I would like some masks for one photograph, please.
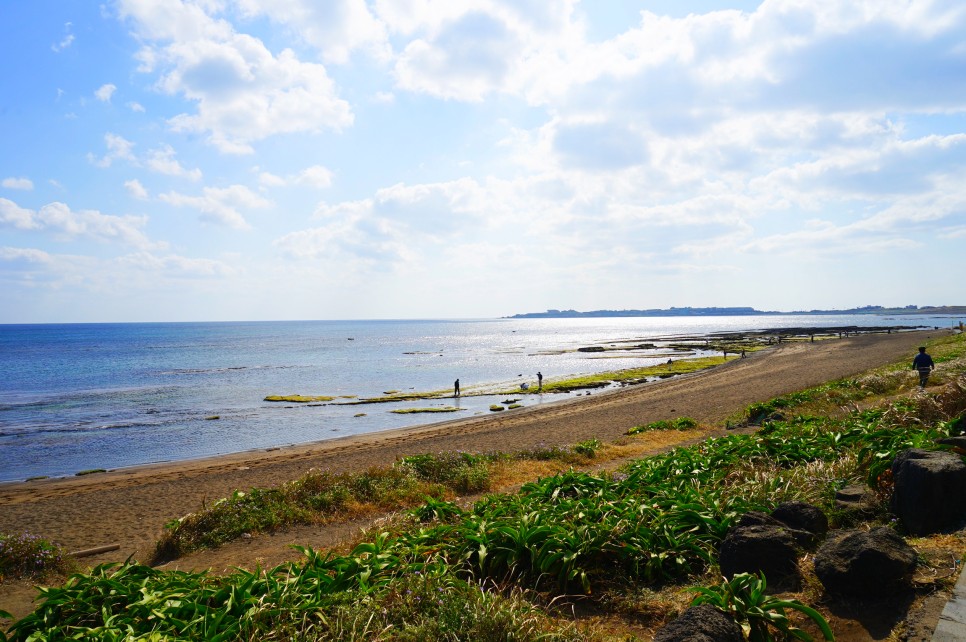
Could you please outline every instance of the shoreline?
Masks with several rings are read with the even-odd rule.
[[[19,502],[12,497],[23,491],[28,495],[35,495],[31,491],[45,489],[73,489],[79,492],[107,485],[114,487],[119,480],[162,479],[169,475],[196,474],[238,466],[248,466],[239,470],[248,470],[253,466],[269,466],[274,462],[288,462],[294,459],[306,459],[358,448],[377,448],[383,443],[410,439],[417,440],[451,428],[470,434],[492,423],[527,423],[529,419],[565,407],[574,412],[580,412],[582,406],[607,402],[617,397],[630,399],[642,392],[656,391],[669,385],[722,372],[740,364],[741,360],[732,360],[711,368],[685,373],[669,378],[625,387],[617,386],[585,395],[568,396],[516,409],[511,413],[495,413],[443,420],[294,444],[289,444],[186,459],[160,461],[115,468],[96,473],[25,480],[0,481],[0,506]],[[752,353],[743,361],[751,363],[771,357],[773,352],[789,350],[807,343],[786,342]],[[858,335],[851,338],[899,336],[940,333],[944,330],[909,330],[895,335],[879,334]],[[918,342],[909,340],[909,345]],[[836,341],[849,341],[845,338]]]
[[[400,457],[449,451],[507,452],[551,445],[566,445],[593,438],[610,443],[622,438],[629,427],[687,415],[713,428],[753,403],[911,358],[918,344],[947,331],[928,331],[908,333],[865,335],[813,343],[786,343],[749,357],[686,376],[533,407],[522,413],[497,413],[266,451],[259,450],[182,462],[163,462],[93,475],[0,485],[0,532],[35,534],[73,551],[118,544],[118,550],[87,559],[91,565],[131,557],[143,560],[149,558],[166,523],[238,491],[275,486],[301,477],[311,469],[358,473],[374,466],[390,465]]]
[[[869,335],[885,335],[943,331],[941,327],[928,329],[924,326],[850,326],[816,326],[762,329],[736,332],[717,332],[699,335],[687,334],[654,338],[653,341],[672,346],[687,346],[696,352],[676,358],[674,363],[681,364],[708,358],[702,355],[724,352],[726,362],[695,370],[668,374],[655,372],[664,368],[663,364],[619,369],[587,375],[574,374],[547,380],[548,390],[535,400],[533,392],[527,392],[523,406],[504,413],[477,411],[469,416],[461,415],[443,420],[423,422],[301,442],[283,443],[185,458],[175,455],[171,458],[117,466],[91,461],[72,473],[57,473],[17,479],[0,480],[0,496],[5,489],[21,484],[46,485],[60,482],[69,485],[83,486],[85,481],[97,486],[105,477],[138,475],[145,470],[162,470],[169,467],[178,467],[185,470],[210,468],[212,463],[234,461],[245,462],[254,459],[270,459],[273,453],[283,458],[295,451],[337,449],[344,445],[375,442],[403,433],[418,433],[455,424],[471,425],[496,419],[498,415],[517,417],[561,404],[586,402],[585,397],[626,393],[730,366],[727,354],[737,355],[747,348],[749,357],[760,358],[782,345],[808,344],[817,338],[822,341]],[[478,392],[467,391],[466,397],[496,397],[520,393],[500,388],[503,384],[494,383],[477,385]],[[422,400],[435,401],[454,399],[449,394],[407,393],[407,401]],[[392,398],[372,398],[345,403],[339,402],[320,405],[360,405],[370,403],[381,404],[397,400]],[[624,382],[622,375],[637,370],[655,370],[643,380]],[[568,388],[553,390],[563,383],[577,382],[584,379],[593,379],[607,384],[578,384]],[[615,340],[606,340],[594,351],[618,350],[627,351],[626,347],[614,348]],[[640,339],[616,341],[616,343],[637,343]]]

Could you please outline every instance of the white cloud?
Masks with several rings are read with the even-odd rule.
[[[99,100],[103,102],[110,102],[112,97],[115,92],[117,88],[114,84],[105,84],[98,88],[95,92],[95,97]]]
[[[544,86],[568,85],[578,79],[589,53],[584,38],[584,26],[575,11],[576,2],[572,0],[556,0],[540,3],[505,2],[501,0],[482,0],[464,3],[437,3],[426,0],[405,3],[377,2],[377,11],[391,31],[411,37],[396,60],[394,71],[398,88],[448,99],[479,102],[494,92],[518,95],[539,94]]]
[[[319,262],[342,274],[353,275],[374,270],[379,272],[395,270],[414,260],[416,253],[412,248],[403,229],[395,223],[386,219],[362,215],[354,215],[329,222],[323,226],[291,233],[279,238],[273,244],[285,255],[295,260]]]
[[[124,182],[124,185],[130,195],[135,198],[141,200],[147,200],[149,197],[148,192],[138,179],[132,179]]]
[[[9,189],[24,190],[28,191],[32,190],[34,186],[32,181],[30,179],[23,177],[9,177],[3,179],[1,185],[5,188]]]
[[[259,172],[259,183],[264,187],[282,187],[290,185],[304,185],[319,189],[324,189],[330,187],[332,183],[333,175],[332,171],[323,166],[315,165],[307,168],[297,173],[284,177],[268,172]]]
[[[271,203],[243,185],[233,185],[226,188],[205,187],[201,196],[190,196],[175,192],[170,192],[159,195],[159,199],[174,206],[195,208],[201,213],[201,218],[220,225],[242,230],[251,229],[251,226],[238,209],[268,208]]]
[[[296,179],[297,183],[302,184],[321,189],[330,187],[332,183],[333,173],[328,169],[322,166],[316,165],[302,170],[298,175]]]
[[[265,16],[293,31],[305,42],[319,50],[327,63],[346,64],[354,51],[361,50],[379,60],[386,60],[391,55],[385,25],[372,14],[365,0],[330,0],[326,2],[315,2],[311,0],[238,0],[238,4],[249,17]]]
[[[236,32],[228,22],[215,19],[205,12],[219,6],[191,5],[176,0],[122,1],[119,6],[121,15],[133,22],[138,34],[149,43],[141,52],[142,72],[162,71],[157,85],[165,93],[182,96],[197,105],[197,112],[177,115],[168,122],[174,131],[207,134],[209,142],[225,153],[253,153],[251,144],[274,135],[339,130],[352,124],[353,118],[348,103],[337,96],[336,87],[321,64],[302,62],[290,48],[273,55],[258,38]]]
[[[65,36],[57,43],[51,45],[51,50],[58,53],[70,47],[76,37],[71,33],[72,23],[67,21],[64,26]]]
[[[165,144],[156,149],[150,151],[147,155],[144,161],[144,165],[149,169],[154,172],[166,175],[186,178],[193,181],[201,180],[202,176],[201,170],[197,168],[190,170],[185,169],[175,158],[176,152],[171,146]]]
[[[0,197],[0,222],[18,229],[22,229],[26,230],[40,228],[40,223],[35,220],[35,213],[31,210],[19,207],[15,202]]]
[[[264,187],[283,187],[289,183],[285,178],[269,172],[259,172],[258,183]]]
[[[57,238],[64,240],[79,238],[91,238],[99,241],[116,242],[141,248],[157,247],[144,234],[143,229],[147,223],[147,216],[120,216],[106,215],[93,210],[72,211],[65,203],[53,202],[35,211],[19,207],[16,203],[0,197],[0,222],[19,229],[49,231]]]
[[[141,103],[134,101],[130,101],[125,105],[133,112],[140,113],[144,113],[145,109]]]
[[[108,150],[106,154],[99,158],[89,153],[87,157],[89,161],[99,167],[103,168],[110,167],[115,160],[124,160],[136,163],[137,162],[132,151],[135,144],[114,133],[108,133],[104,135],[105,144]]]
[[[160,256],[146,252],[137,253],[117,258],[117,262],[124,270],[135,269],[141,271],[157,274],[164,277],[187,278],[229,277],[240,273],[237,269],[221,261],[209,259],[192,258],[171,254]]]
[[[49,264],[53,261],[50,254],[41,250],[29,248],[0,247],[0,261],[11,263],[18,262],[29,264]]]

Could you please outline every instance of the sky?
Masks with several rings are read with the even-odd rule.
[[[881,306],[966,305],[966,5],[960,0],[598,1],[550,0],[0,0],[0,323],[409,318],[489,318],[536,311],[738,306],[781,311]]]

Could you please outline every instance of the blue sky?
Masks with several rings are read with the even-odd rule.
[[[0,323],[32,322],[491,317],[550,308],[590,309],[744,305],[781,310],[887,305],[966,305],[966,6],[957,0],[784,0],[764,3],[535,0],[110,0],[0,0]]]

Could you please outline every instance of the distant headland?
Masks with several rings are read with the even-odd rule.
[[[924,306],[910,305],[899,308],[890,308],[870,305],[856,308],[834,310],[803,310],[787,312],[758,310],[751,307],[673,307],[666,309],[640,309],[580,311],[551,309],[543,312],[519,313],[506,318],[520,319],[525,318],[570,318],[593,317],[664,317],[687,316],[749,316],[772,315],[852,315],[859,314],[882,315],[966,315],[966,306]]]

